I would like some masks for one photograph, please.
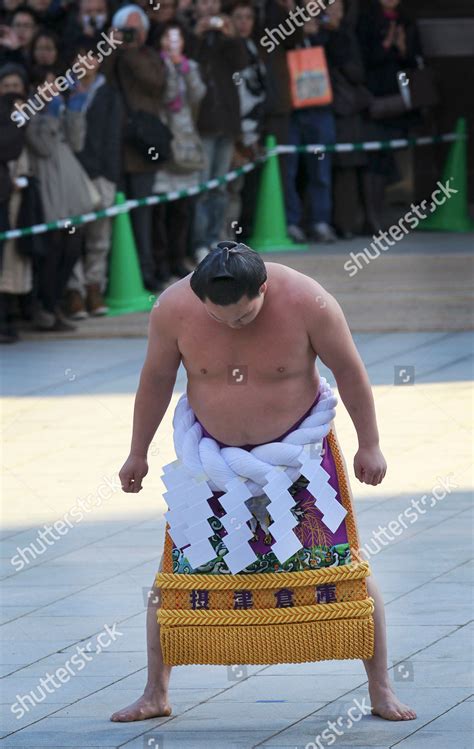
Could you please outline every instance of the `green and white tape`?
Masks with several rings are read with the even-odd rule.
[[[278,154],[301,153],[323,154],[328,153],[346,153],[356,151],[367,151],[394,150],[414,146],[422,146],[440,143],[453,142],[463,137],[454,132],[445,135],[361,142],[357,143],[338,143],[329,145],[319,144],[299,146],[289,145],[280,145],[266,151],[254,161],[231,171],[219,178],[215,178],[186,189],[162,193],[139,199],[130,199],[121,204],[97,211],[65,218],[52,222],[38,224],[33,226],[0,232],[0,240],[15,239],[24,236],[40,234],[59,229],[65,229],[71,226],[89,223],[105,217],[113,217],[122,213],[126,213],[138,207],[154,205],[160,203],[164,203],[199,194],[216,188],[230,182],[251,171],[271,157]]]

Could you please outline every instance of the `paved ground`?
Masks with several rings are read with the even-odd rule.
[[[265,260],[286,264],[316,279],[337,297],[344,310],[352,330],[357,332],[430,331],[468,330],[473,328],[472,288],[474,276],[473,254],[474,234],[449,234],[426,232],[413,232],[386,252],[382,252],[367,264],[364,258],[366,247],[374,256],[370,237],[357,237],[350,241],[340,241],[333,245],[311,245],[307,252],[269,253],[264,255]],[[78,324],[78,330],[68,336],[74,339],[81,338],[140,337],[146,335],[148,314],[134,314],[125,316],[90,319]],[[47,334],[34,332],[26,328],[21,335],[27,340],[64,340],[64,333]],[[358,256],[359,267],[344,269],[344,265],[351,260],[351,253]],[[150,307],[156,298],[150,294]],[[381,314],[372,314],[375,307]]]
[[[171,407],[151,447],[151,472],[139,496],[124,495],[114,487],[114,477],[128,449],[132,402],[146,341],[133,339],[23,342],[8,350],[3,374],[5,452],[2,571],[2,732],[1,746],[19,749],[101,748],[110,747],[177,749],[312,749],[316,746],[419,749],[466,749],[472,746],[472,699],[471,650],[472,578],[469,565],[472,549],[471,389],[473,340],[469,333],[434,333],[361,334],[356,337],[373,383],[389,472],[383,486],[369,489],[353,482],[362,541],[371,544],[373,533],[426,493],[429,497],[442,480],[448,483],[448,494],[428,508],[409,529],[372,555],[371,564],[382,588],[387,607],[390,667],[400,695],[419,710],[418,721],[393,724],[368,716],[347,727],[348,708],[368,695],[362,663],[353,661],[262,667],[179,667],[172,676],[173,718],[123,725],[108,722],[110,712],[136,698],[145,680],[144,626],[146,592],[155,573],[163,536],[160,466],[173,458],[170,435]],[[350,464],[356,441],[347,416],[339,407],[338,432]],[[66,517],[54,543],[39,545],[38,533],[45,526]],[[414,367],[414,384],[394,385],[395,368]],[[115,640],[96,653],[97,638],[108,624]],[[344,733],[337,738],[325,729],[341,715]],[[39,680],[55,674],[57,687],[40,693]],[[172,406],[186,385],[180,373]],[[79,499],[85,512],[80,520]]]

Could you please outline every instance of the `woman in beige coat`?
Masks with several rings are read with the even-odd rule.
[[[38,180],[45,222],[50,222],[93,211],[99,204],[100,196],[74,154],[82,149],[85,133],[84,113],[69,110],[59,90],[50,102],[29,121],[26,136],[33,173]],[[73,268],[81,253],[82,241],[82,231],[81,226],[70,226],[48,232],[46,240],[47,250],[45,256],[40,259],[38,266],[38,312],[35,319],[35,326],[40,330],[66,331],[76,329],[62,314],[60,303]],[[54,78],[49,72],[46,77],[54,86]]]

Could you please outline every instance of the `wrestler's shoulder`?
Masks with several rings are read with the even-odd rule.
[[[168,315],[172,315],[188,309],[191,305],[196,304],[197,298],[190,288],[190,280],[192,273],[190,274],[169,286],[160,294],[154,307],[161,316]]]
[[[278,285],[278,290],[286,295],[287,299],[293,299],[295,303],[300,303],[305,301],[306,297],[311,297],[318,293],[325,294],[329,294],[319,282],[303,273],[282,264],[276,263],[265,263],[267,269],[268,281],[274,284]]]

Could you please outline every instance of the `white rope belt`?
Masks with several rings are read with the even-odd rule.
[[[163,495],[169,508],[165,516],[169,525],[169,532],[176,546],[182,548],[190,544],[183,552],[194,569],[214,559],[216,554],[209,540],[213,532],[207,520],[214,514],[207,500],[217,491],[226,492],[218,499],[226,513],[220,520],[228,533],[222,540],[228,550],[223,558],[232,573],[236,574],[255,561],[256,557],[248,542],[253,534],[247,522],[253,517],[246,504],[251,498],[266,495],[270,500],[267,509],[272,519],[269,530],[275,540],[271,548],[280,562],[284,562],[303,546],[292,529],[299,523],[290,509],[295,503],[287,489],[303,474],[309,481],[308,490],[315,497],[316,505],[323,514],[323,522],[335,533],[347,513],[336,498],[336,491],[328,484],[329,475],[322,467],[322,445],[334,418],[337,399],[326,380],[322,377],[318,401],[301,424],[279,442],[266,443],[247,450],[237,447],[220,447],[212,437],[205,437],[184,393],[179,400],[173,417],[174,445],[178,460],[165,466],[162,479],[168,491]]]

